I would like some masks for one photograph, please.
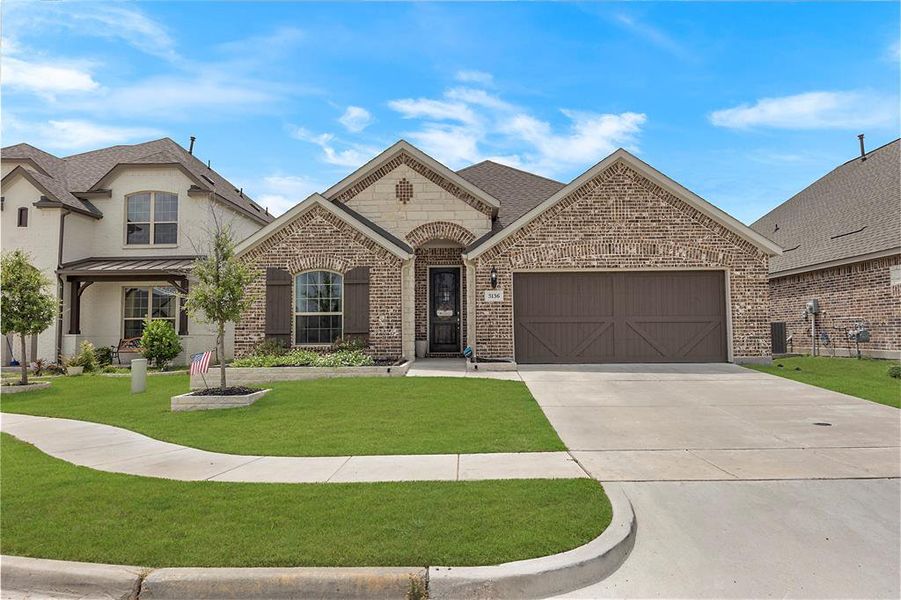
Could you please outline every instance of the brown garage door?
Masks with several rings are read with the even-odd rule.
[[[515,273],[513,287],[515,360],[522,363],[700,362],[722,362],[727,360],[725,314],[725,292],[724,273],[716,271],[647,271],[643,272],[581,272]]]

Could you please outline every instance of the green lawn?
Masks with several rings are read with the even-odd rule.
[[[131,396],[129,379],[92,376],[54,378],[49,390],[2,396],[1,411],[100,422],[134,430],[154,438],[213,451],[238,454],[292,456],[509,452],[562,450],[566,449],[523,383],[483,379],[441,378],[347,378],[277,383],[266,386],[274,390],[250,407],[221,410],[173,413],[169,409],[171,396],[188,391],[187,375],[148,377],[148,392]]]
[[[772,365],[747,365],[753,369],[869,400],[901,409],[901,380],[889,377],[888,372],[889,368],[898,363],[886,360],[802,356],[786,358],[774,359]]]
[[[589,479],[351,484],[265,484],[173,481],[101,472],[65,463],[3,433],[0,443],[0,526],[3,554],[153,567],[174,566],[356,566],[481,565],[537,557],[576,547],[596,537],[611,521],[611,507],[599,483]]]

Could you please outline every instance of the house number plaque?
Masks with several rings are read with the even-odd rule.
[[[504,298],[504,294],[502,289],[494,289],[492,290],[485,290],[484,295],[484,302],[502,302]]]

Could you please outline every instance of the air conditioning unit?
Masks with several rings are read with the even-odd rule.
[[[815,315],[820,313],[820,308],[819,303],[817,299],[811,299],[806,304],[806,313]]]

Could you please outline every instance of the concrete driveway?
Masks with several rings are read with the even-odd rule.
[[[556,367],[520,366],[520,375],[576,459],[597,479],[609,481],[654,481],[901,477],[899,442],[901,438],[901,413],[893,408],[728,364],[706,365],[619,365]]]
[[[635,510],[638,526],[634,550],[621,568],[601,583],[564,595],[569,598],[894,598],[901,596],[901,481],[901,410],[730,365],[622,365],[555,367],[521,366],[519,373],[578,462],[600,481],[620,481]]]

